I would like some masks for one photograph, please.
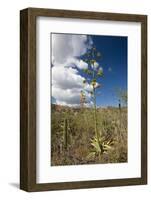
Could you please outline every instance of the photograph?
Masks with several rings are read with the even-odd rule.
[[[20,11],[20,189],[30,192],[92,188],[117,187],[121,186],[142,185],[147,185],[147,41],[147,15],[138,14],[103,12],[99,12],[79,10],[70,10],[39,8],[27,8]]]
[[[50,70],[51,84],[50,88],[51,94],[50,101],[51,125],[50,164],[52,166],[74,165],[93,164],[122,163],[127,162],[127,154],[128,150],[127,139],[128,135],[127,124],[127,103],[128,99],[127,88],[127,71],[128,65],[127,60],[128,38],[124,36],[96,35],[60,33],[51,33],[50,35],[51,57],[50,55],[51,65]]]

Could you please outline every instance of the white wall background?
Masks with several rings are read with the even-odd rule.
[[[143,14],[148,14],[148,35],[151,35],[151,24],[150,20],[151,14],[151,9],[150,0],[127,0],[123,1],[117,0],[77,0],[73,1],[71,0],[39,0],[35,1],[23,0],[22,1],[16,0],[10,1],[6,0],[1,2],[0,9],[0,137],[0,193],[1,199],[19,199],[23,200],[36,199],[60,199],[64,200],[71,199],[99,199],[103,198],[107,199],[117,199],[115,200],[124,199],[150,199],[151,193],[151,145],[150,126],[148,127],[149,153],[149,171],[148,178],[150,183],[146,186],[141,186],[119,187],[112,188],[92,189],[65,191],[32,193],[28,193],[18,190],[19,178],[19,10],[28,7],[37,7],[80,10],[87,10],[109,12],[134,13]],[[150,92],[151,79],[150,61],[151,61],[149,57],[148,64],[148,76],[149,74],[148,82],[149,86],[148,95],[149,97],[148,102],[150,102],[151,93]],[[148,58],[151,51],[151,41],[149,36],[148,41]],[[151,106],[148,105],[149,109],[147,110],[151,111]],[[150,111],[149,116],[149,121],[151,118]]]

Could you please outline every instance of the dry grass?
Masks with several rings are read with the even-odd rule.
[[[104,141],[113,141],[112,147],[109,151],[105,152],[98,156],[93,156],[95,157],[87,156],[94,150],[91,144],[91,140],[94,136],[95,132],[94,131],[94,126],[93,109],[84,108],[80,109],[65,107],[59,107],[59,109],[54,105],[52,105],[52,110],[51,145],[51,165],[55,166],[60,165],[73,165],[84,164],[107,163],[116,163],[127,162],[127,108],[121,108],[121,115],[118,108],[103,108],[97,109],[97,122],[98,130],[100,134]],[[67,136],[66,141],[66,146],[64,139],[64,120],[67,119],[66,136]]]

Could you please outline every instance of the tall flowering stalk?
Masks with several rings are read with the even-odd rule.
[[[95,135],[97,139],[97,140],[99,144],[99,134],[97,124],[97,104],[96,106],[97,90],[100,88],[101,84],[99,82],[100,77],[104,76],[103,75],[103,71],[102,67],[99,66],[99,63],[98,63],[101,58],[101,56],[100,52],[97,51],[95,47],[92,47],[84,56],[84,61],[88,64],[88,68],[83,70],[86,75],[86,77],[83,82],[85,84],[89,84],[91,87],[91,92],[90,90],[91,98],[93,103],[94,117],[94,123]]]

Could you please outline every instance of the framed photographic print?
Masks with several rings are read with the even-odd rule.
[[[20,188],[26,191],[37,191],[103,187],[147,184],[147,16],[143,15],[110,13],[60,10],[33,8],[27,8],[20,12],[20,120]]]

